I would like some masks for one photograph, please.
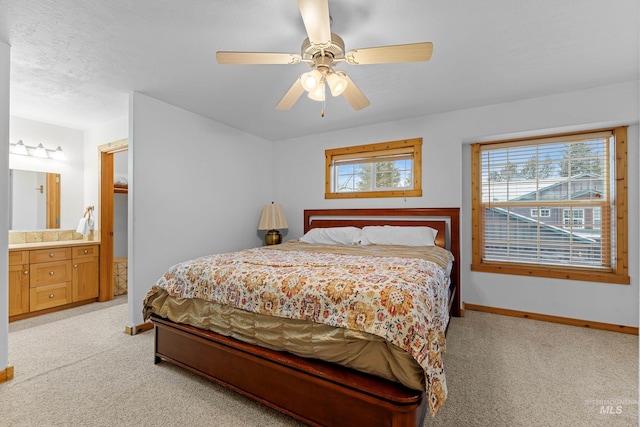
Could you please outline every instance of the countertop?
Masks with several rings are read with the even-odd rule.
[[[39,249],[54,248],[64,246],[76,246],[99,245],[101,240],[97,239],[92,240],[74,240],[56,241],[44,242],[26,243],[10,244],[8,245],[9,251]]]

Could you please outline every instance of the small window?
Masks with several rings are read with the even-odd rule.
[[[538,215],[538,209],[531,209],[531,213],[530,216],[535,218],[536,217],[550,217],[550,209],[541,208],[539,211],[540,213],[540,215]]]
[[[600,225],[602,224],[601,209],[599,208],[594,208],[593,211],[593,225]]]
[[[584,209],[563,209],[563,225],[565,229],[584,229]]]
[[[418,197],[422,195],[421,188],[421,152],[422,138],[404,140],[326,150],[326,181],[325,198],[400,197]]]

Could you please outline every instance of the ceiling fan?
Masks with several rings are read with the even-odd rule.
[[[298,4],[308,37],[302,43],[301,54],[285,53],[218,51],[215,56],[219,64],[297,64],[301,62],[308,64],[312,70],[301,75],[294,83],[276,106],[278,110],[289,110],[306,91],[311,99],[324,102],[327,84],[333,97],[342,95],[356,111],[371,105],[369,101],[344,71],[335,71],[334,67],[343,61],[353,65],[426,61],[431,58],[433,47],[432,42],[427,42],[366,48],[345,51],[345,44],[341,37],[331,32],[328,0],[298,0]]]

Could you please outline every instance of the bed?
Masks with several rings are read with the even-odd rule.
[[[214,381],[311,425],[363,425],[420,426],[429,411],[433,416],[446,397],[446,385],[441,358],[449,316],[460,316],[459,267],[459,208],[417,208],[413,209],[337,209],[304,211],[305,237],[313,229],[333,230],[342,227],[429,227],[437,230],[434,249],[360,245],[317,248],[304,242],[289,242],[278,247],[257,248],[232,254],[218,254],[174,266],[154,286],[145,299],[144,315],[155,324],[155,363],[167,361]],[[364,282],[380,276],[375,269],[385,269],[385,281],[396,280],[391,274],[408,275],[411,286],[423,289],[427,281],[446,282],[441,288],[429,285],[429,297],[414,298],[410,309],[402,305],[392,306],[394,295],[373,296],[368,288],[370,300],[380,300],[381,307],[363,307],[359,301],[343,295],[345,278],[337,288],[331,280],[348,272],[360,290]],[[218,287],[209,285],[212,276],[219,285],[236,273],[236,263],[259,266],[258,270],[243,277],[243,290],[229,278],[224,298]],[[280,295],[267,286],[269,274],[277,275]],[[298,296],[291,290],[310,285]],[[403,321],[392,320],[405,308]],[[251,303],[254,294],[262,295],[259,303]],[[435,279],[427,278],[425,271],[432,269]],[[325,305],[317,302],[330,300],[332,309]],[[210,270],[210,262],[216,262],[216,271]],[[191,285],[184,285],[182,278],[191,280]]]

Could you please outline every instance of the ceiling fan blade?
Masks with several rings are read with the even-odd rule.
[[[298,0],[298,5],[310,43],[316,45],[325,45],[331,42],[331,36],[328,0]]]
[[[406,62],[427,61],[431,58],[433,50],[433,44],[429,42],[418,43],[368,48],[351,50],[345,56],[347,62],[354,65],[363,64],[395,63],[402,62]]]
[[[356,110],[360,110],[370,105],[370,102],[362,92],[355,84],[346,74],[342,76],[348,80],[347,86],[342,94],[352,107]]]
[[[217,62],[221,64],[298,64],[301,60],[300,54],[279,53],[247,52],[225,51],[217,51],[216,56]]]
[[[305,91],[301,83],[300,77],[298,78],[279,102],[276,107],[277,110],[287,110],[291,108]]]

